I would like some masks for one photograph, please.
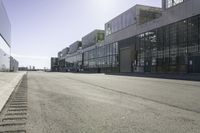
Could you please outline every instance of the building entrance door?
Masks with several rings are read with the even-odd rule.
[[[188,59],[188,72],[191,73],[200,73],[200,56],[190,56]]]
[[[147,72],[151,72],[151,60],[149,59],[148,58],[145,62],[145,64],[144,71]]]
[[[128,46],[127,48],[124,48],[120,49],[120,72],[131,72],[131,50]]]

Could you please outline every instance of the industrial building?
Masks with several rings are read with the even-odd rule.
[[[0,71],[17,71],[18,69],[18,62],[12,57],[11,56],[11,25],[7,14],[2,1],[0,0]]]
[[[64,59],[63,66],[66,70],[70,69],[80,69],[89,72],[148,72],[171,73],[200,73],[200,0],[162,0],[162,8],[156,7],[140,5],[136,5],[118,16],[114,18],[105,24],[105,31],[99,30],[100,34],[96,30],[82,38],[82,46],[80,46],[74,51],[69,53],[61,59]]]
[[[11,72],[15,72],[18,71],[19,63],[16,59],[11,56],[10,57],[10,70]]]
[[[52,57],[51,60],[51,70],[52,72],[56,72],[59,71],[58,58],[56,57]]]

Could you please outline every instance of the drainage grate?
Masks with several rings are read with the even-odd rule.
[[[27,75],[25,75],[22,80],[21,84],[14,90],[7,103],[2,111],[0,115],[0,133],[26,133],[27,112],[28,108],[27,99]]]
[[[16,130],[14,131],[6,131],[0,132],[1,133],[26,133],[26,131],[24,130]]]
[[[27,106],[23,105],[25,106],[21,105],[11,105],[10,108],[27,108]]]
[[[21,123],[17,122],[19,123],[4,123],[0,125],[0,127],[6,127],[19,126],[23,126],[27,124],[25,123]]]
[[[23,111],[27,111],[27,109],[14,109],[10,108],[12,109],[8,109],[8,112],[13,112],[20,111],[18,112]]]
[[[11,106],[14,105],[27,105],[27,103],[23,102],[25,103],[20,102],[22,103],[14,103],[10,104]]]
[[[9,121],[22,121],[28,119],[25,117],[7,117],[9,118],[4,118],[3,117],[2,122]]]
[[[5,116],[20,116],[27,115],[27,113],[9,113],[5,114]]]

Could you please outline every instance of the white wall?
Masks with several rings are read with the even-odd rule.
[[[11,27],[7,14],[3,5],[2,1],[0,0],[0,71],[9,71],[10,69],[10,51],[11,35]]]

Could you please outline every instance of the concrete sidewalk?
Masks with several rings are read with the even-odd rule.
[[[13,91],[20,82],[22,78],[26,73],[27,72],[20,72],[12,73],[4,72],[0,72],[0,111],[1,111],[9,98]]]

